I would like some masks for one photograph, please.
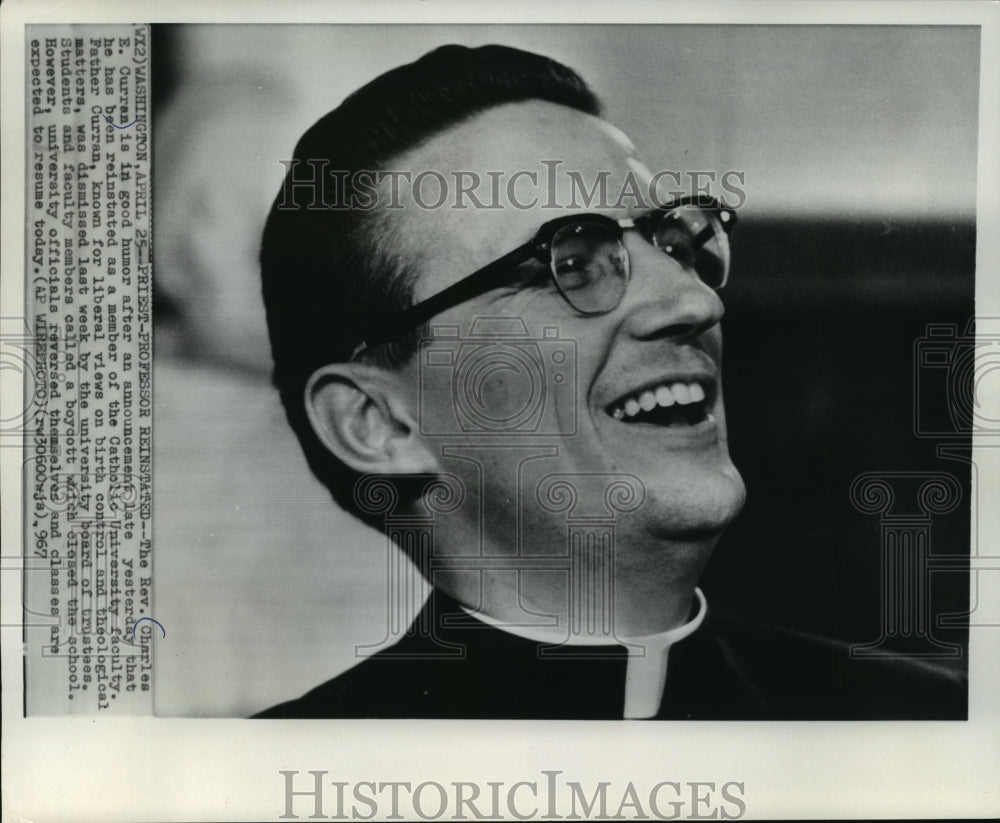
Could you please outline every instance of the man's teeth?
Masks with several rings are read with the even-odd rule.
[[[687,385],[681,384],[676,384],[671,387],[671,391],[677,403],[684,405],[692,402],[692,394],[690,389]]]
[[[618,420],[634,417],[641,411],[650,411],[656,407],[668,407],[675,404],[686,405],[703,401],[706,397],[703,387],[697,383],[682,383],[678,382],[670,385],[662,385],[650,390],[644,390],[636,396],[626,399],[622,406],[615,406],[612,411],[612,416]]]

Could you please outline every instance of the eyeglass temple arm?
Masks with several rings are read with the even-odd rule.
[[[376,324],[351,354],[352,359],[362,351],[390,341],[422,325],[446,309],[479,295],[500,282],[512,269],[535,255],[535,242],[531,241],[499,258],[427,299],[407,309]]]
[[[526,243],[426,300],[374,325],[364,339],[354,348],[350,360],[365,350],[390,341],[425,323],[445,310],[480,294],[502,281],[512,268],[539,254],[537,239]],[[727,214],[726,218],[719,218],[724,230],[728,235],[736,221],[736,212],[720,208],[718,212]],[[694,239],[702,246],[715,232],[707,225]],[[630,219],[618,221],[623,228],[638,225],[642,217],[634,221]]]

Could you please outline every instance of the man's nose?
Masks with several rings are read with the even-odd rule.
[[[724,306],[718,294],[703,282],[694,270],[685,266],[662,251],[638,238],[629,238],[628,246],[631,273],[630,283],[622,304],[625,314],[624,326],[632,336],[638,339],[665,337],[689,338],[697,336],[719,323],[724,313]]]

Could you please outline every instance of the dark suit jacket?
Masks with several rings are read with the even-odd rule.
[[[627,657],[624,647],[545,646],[487,625],[466,615],[454,601],[435,591],[403,640],[298,698],[259,713],[261,718],[398,718],[621,719],[623,712]],[[782,629],[750,625],[709,611],[700,629],[671,648],[664,696],[656,719],[774,719],[797,720],[846,719],[967,719],[967,684],[964,675],[929,661],[910,658],[852,660],[846,643]]]

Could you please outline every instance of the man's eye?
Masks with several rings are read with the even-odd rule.
[[[570,283],[585,278],[588,273],[588,263],[587,259],[581,256],[574,256],[561,259],[554,270],[561,283]]]
[[[591,273],[587,259],[583,257],[567,257],[560,260],[555,268],[555,275],[561,288],[565,291],[576,289],[586,286],[591,281]]]
[[[584,265],[584,261],[582,257],[574,256],[568,256],[560,259],[557,263],[555,269],[558,276],[568,275],[580,271]]]

